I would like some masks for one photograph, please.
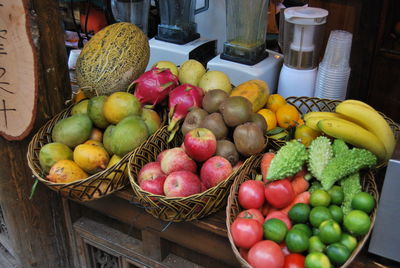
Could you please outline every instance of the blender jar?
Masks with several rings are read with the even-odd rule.
[[[237,0],[226,0],[226,14],[227,40],[224,44],[223,52],[220,58],[249,65],[253,65],[264,59],[267,55],[265,42],[267,25],[268,0],[253,0],[249,1]]]
[[[156,39],[168,42],[179,44],[184,44],[196,39],[197,39],[201,36],[196,32],[197,28],[194,18],[195,14],[197,14],[208,9],[209,0],[203,1],[205,2],[205,6],[196,10],[196,0],[163,0],[159,1],[160,19],[160,23],[158,26],[158,32]]]
[[[134,24],[140,28],[147,35],[148,25],[148,19],[150,4],[150,0],[111,0],[111,8],[114,19],[118,22],[129,22]]]

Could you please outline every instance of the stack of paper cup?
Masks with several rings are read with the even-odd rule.
[[[315,90],[315,97],[333,99],[344,100],[346,97],[348,81],[351,70],[349,64],[352,40],[352,34],[346,31],[336,30],[331,32],[322,62],[320,63],[317,76]]]

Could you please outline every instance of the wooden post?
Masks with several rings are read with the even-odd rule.
[[[71,96],[71,92],[67,68],[67,60],[64,39],[58,7],[58,1],[50,0],[31,1],[27,0],[0,0],[0,8],[9,5],[18,5],[21,1],[25,6],[25,12],[27,20],[27,32],[32,33],[33,46],[24,46],[17,48],[22,50],[33,49],[36,61],[34,65],[37,81],[37,91],[35,119],[28,136],[18,141],[10,141],[0,136],[0,203],[10,247],[8,249],[14,256],[19,267],[70,267],[66,239],[66,235],[60,198],[58,195],[42,185],[38,185],[32,200],[28,200],[34,180],[27,164],[26,155],[28,144],[31,138],[44,123],[65,107],[63,102]],[[0,23],[8,23],[8,27],[13,27],[12,16],[8,18],[1,16]],[[23,62],[15,61],[16,72],[23,72],[25,67]],[[13,89],[18,90],[22,85],[15,83]],[[24,102],[24,95],[18,100]],[[0,92],[0,97],[4,96],[5,92]],[[8,28],[8,33],[13,29]],[[9,42],[10,47],[14,44]],[[28,89],[33,91],[34,87]],[[0,64],[2,59],[0,54]]]

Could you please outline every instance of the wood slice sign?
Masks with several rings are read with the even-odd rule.
[[[36,111],[37,84],[36,51],[32,39],[29,24],[29,14],[26,6],[27,0],[0,0],[0,135],[9,140],[20,140],[28,135],[33,125]]]

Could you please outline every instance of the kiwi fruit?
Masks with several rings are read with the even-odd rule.
[[[231,163],[232,167],[236,165],[236,164],[239,160],[239,154],[235,146],[231,141],[227,140],[218,140],[217,143],[216,155],[219,156],[220,156],[226,159]]]
[[[247,99],[241,96],[231,96],[223,101],[220,105],[219,109],[227,126],[234,127],[249,121],[251,120],[251,114],[253,113],[252,108],[252,103]]]
[[[249,121],[256,123],[264,133],[267,128],[267,123],[265,119],[262,115],[257,113],[253,113],[251,116],[251,120]]]
[[[253,122],[248,122],[243,124],[236,127],[233,134],[234,143],[239,153],[247,157],[254,154],[261,152],[263,150],[265,142],[265,138],[263,132],[257,124]]]
[[[213,113],[208,115],[207,115],[200,124],[199,128],[200,127],[209,129],[215,136],[217,140],[226,138],[226,137],[228,133],[228,129],[224,122],[224,121],[221,114],[219,113]]]
[[[206,111],[200,108],[196,107],[193,107],[186,116],[181,128],[181,131],[183,134],[184,135],[191,130],[199,127],[200,124],[203,120],[208,114]]]
[[[226,91],[219,89],[212,89],[214,90],[207,91],[203,98],[202,103],[202,105],[203,109],[210,113],[218,112],[220,104],[229,97],[228,93]]]

